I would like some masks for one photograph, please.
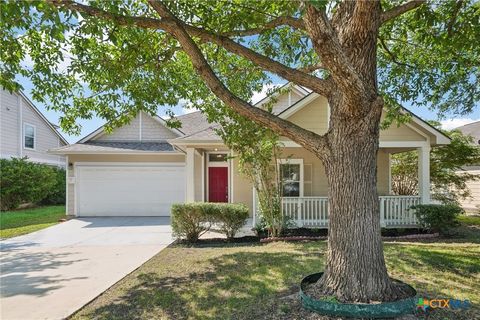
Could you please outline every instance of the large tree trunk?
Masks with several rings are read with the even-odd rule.
[[[329,185],[329,232],[327,261],[324,275],[317,285],[316,292],[322,295],[333,295],[342,301],[366,302],[395,300],[402,296],[400,289],[395,286],[388,276],[384,259],[380,228],[380,222],[379,201],[377,189],[377,158],[381,105],[374,102],[371,106],[369,114],[363,119],[355,118],[346,118],[337,113],[332,114],[331,125],[331,130],[329,134],[330,156],[323,159]],[[343,106],[332,106],[332,110],[341,110]]]

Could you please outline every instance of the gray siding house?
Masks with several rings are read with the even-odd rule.
[[[47,154],[47,150],[68,145],[68,143],[56,129],[22,92],[16,93],[11,93],[5,90],[1,89],[0,98],[0,158],[19,158],[26,157],[31,161],[57,166],[65,167],[65,157],[60,155]]]

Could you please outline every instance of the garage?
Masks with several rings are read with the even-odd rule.
[[[183,164],[175,163],[149,164],[123,163],[103,165],[95,164],[85,164],[77,163],[75,168],[76,176],[76,216],[169,216],[172,203],[185,202],[185,169]]]

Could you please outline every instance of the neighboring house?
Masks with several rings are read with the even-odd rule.
[[[170,216],[170,206],[176,202],[196,202],[200,201],[244,203],[249,206],[252,220],[256,218],[255,194],[251,183],[239,173],[237,159],[230,157],[232,153],[213,129],[215,125],[209,124],[200,112],[177,116],[183,126],[177,130],[167,128],[163,119],[141,112],[128,125],[118,128],[109,134],[100,128],[75,144],[53,150],[54,154],[66,155],[68,163],[68,183],[67,202],[68,214],[79,216],[115,216],[122,215],[133,216]],[[411,122],[381,131],[378,159],[378,191],[381,196],[382,224],[386,226],[411,226],[416,223],[409,206],[418,203],[430,203],[429,156],[431,146],[451,143],[449,138],[412,114]],[[292,141],[282,137],[282,159],[279,164],[282,174],[286,178],[283,190],[283,212],[294,219],[299,226],[307,225],[321,227],[327,226],[327,181],[323,166],[318,158]],[[326,133],[329,121],[329,108],[326,98],[293,85],[292,90],[277,97],[273,112],[283,118],[319,134]],[[410,150],[419,150],[420,196],[392,196],[390,190],[390,154]],[[257,106],[264,104],[269,100],[264,98]]]
[[[460,201],[463,208],[468,212],[480,212],[480,181],[468,181],[467,186],[471,192],[471,198]],[[477,121],[457,128],[455,129],[461,131],[465,135],[469,135],[473,137],[473,141],[472,144],[480,148],[480,121]],[[476,166],[471,166],[463,168],[465,172],[472,174],[480,175],[480,163]]]
[[[16,93],[10,93],[2,88],[0,98],[0,158],[19,158],[28,157],[28,160],[55,166],[65,166],[65,157],[61,155],[55,155],[47,153],[47,150],[64,146],[68,144],[67,142],[57,130],[55,126],[49,122],[26,96],[22,92]]]

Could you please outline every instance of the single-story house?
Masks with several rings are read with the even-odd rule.
[[[238,161],[215,132],[214,128],[199,111],[177,117],[182,125],[180,129],[169,129],[162,118],[140,112],[131,122],[108,133],[101,127],[75,144],[55,149],[50,152],[67,156],[67,214],[77,216],[169,216],[172,203],[205,201],[245,203],[249,208],[253,224],[257,213],[253,186],[238,170]],[[429,157],[430,147],[450,143],[449,138],[413,114],[410,122],[381,131],[378,158],[378,189],[380,196],[382,215],[381,221],[384,226],[410,226],[415,224],[416,220],[408,208],[415,203],[430,203]],[[328,220],[327,180],[320,160],[293,141],[282,137],[282,160],[279,164],[285,179],[283,191],[283,212],[294,219],[299,226],[327,226]],[[273,112],[278,116],[319,134],[326,133],[329,123],[329,106],[325,98],[315,93],[311,93],[298,86],[290,86],[290,91],[277,94]],[[418,196],[391,196],[390,179],[390,154],[417,149],[419,153],[419,166],[420,188]],[[260,107],[269,100],[269,97],[256,104]]]

